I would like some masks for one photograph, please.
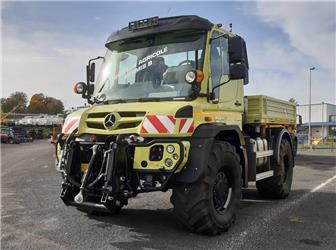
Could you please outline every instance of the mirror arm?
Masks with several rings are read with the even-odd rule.
[[[100,59],[103,59],[104,61],[105,58],[101,56],[98,56],[98,57],[90,59],[88,63],[88,65],[90,65],[92,61]]]
[[[220,85],[217,85],[212,88],[212,92],[214,92],[215,89],[231,81],[231,79],[228,79],[228,80],[224,82],[219,84]]]
[[[217,39],[221,37],[229,38],[228,37],[230,36],[227,34],[221,34],[216,37],[210,38],[210,45],[212,41]]]
[[[215,99],[213,98],[214,94],[214,90],[219,87],[231,81],[230,77],[228,80],[217,85],[212,88],[212,90],[208,95],[209,99],[211,100]]]

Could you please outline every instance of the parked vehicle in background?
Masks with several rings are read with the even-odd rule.
[[[43,126],[45,126],[47,123],[47,118],[43,115],[41,115],[37,117],[36,120],[36,125]]]
[[[35,139],[37,139],[37,134],[35,129],[32,129],[28,131],[28,134],[31,139],[32,137],[32,141]]]
[[[15,126],[15,119],[5,119],[1,122],[6,126]]]
[[[52,125],[59,125],[63,124],[64,120],[64,115],[62,114],[56,114],[58,115],[51,116],[51,119]]]
[[[15,125],[34,126],[56,126],[61,125],[64,121],[64,115],[62,114],[53,115],[41,114],[42,115],[32,116],[26,116],[21,119],[16,121],[15,124]]]
[[[22,125],[36,125],[36,121],[34,116],[25,116],[24,118],[20,120],[19,124]]]
[[[20,141],[21,142],[31,142],[32,140],[32,139],[28,134],[25,128],[24,128],[20,126],[14,126],[16,127],[12,127],[11,130],[12,130],[14,135],[16,135],[16,136]]]
[[[13,131],[11,128],[4,127],[2,128],[1,129],[1,135],[0,133],[1,139],[1,143],[6,143],[15,144],[13,143],[19,144],[21,141],[20,137],[14,132]]]

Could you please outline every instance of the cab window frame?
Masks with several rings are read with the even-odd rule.
[[[221,83],[220,81],[223,75],[229,75],[229,64],[228,43],[228,39],[225,35],[226,33],[220,30],[213,30],[213,31],[211,35],[211,39],[215,38],[217,39],[212,40],[210,46],[210,51],[209,55],[210,67],[211,85],[211,89]],[[219,52],[220,60],[220,73],[219,77],[218,75],[215,83],[213,75],[213,67],[212,50],[215,43],[218,43],[215,45],[217,49],[220,48]],[[220,87],[219,87],[215,89],[215,99],[219,99],[220,95]]]

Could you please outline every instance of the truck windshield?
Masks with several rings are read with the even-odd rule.
[[[108,49],[95,85],[95,90],[93,96],[96,102],[100,102],[120,100],[137,100],[157,98],[181,98],[190,96],[191,92],[191,85],[185,82],[185,76],[187,72],[191,70],[202,69],[203,63],[203,52],[205,32],[194,31],[180,31],[167,34],[158,34],[120,41],[114,42],[107,45]]]

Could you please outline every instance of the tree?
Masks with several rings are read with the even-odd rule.
[[[34,94],[31,98],[28,108],[28,112],[31,113],[47,113],[47,111],[46,106],[44,102],[45,102],[45,96],[41,93],[39,94]]]
[[[23,92],[14,92],[7,98],[1,98],[1,108],[2,112],[7,113],[15,109],[14,112],[19,113],[25,113],[27,110],[27,101],[28,103],[27,95]]]
[[[49,115],[50,114],[54,114],[63,113],[64,109],[64,105],[63,105],[62,101],[59,100],[51,97],[46,97],[45,102],[46,100],[46,107]]]
[[[294,98],[290,98],[289,101],[290,102],[296,105],[298,105],[298,103]]]
[[[28,107],[28,111],[31,113],[37,113],[52,114],[63,113],[64,109],[64,105],[63,105],[62,101],[59,100],[55,98],[46,96],[44,94],[40,93],[32,96]]]

